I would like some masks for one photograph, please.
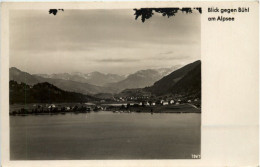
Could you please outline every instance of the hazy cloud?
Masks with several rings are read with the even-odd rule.
[[[172,54],[173,52],[172,51],[168,51],[168,52],[159,53],[162,55],[168,54]]]
[[[96,60],[99,62],[122,62],[126,63],[131,62],[137,62],[141,60],[135,59],[102,59],[100,60]]]
[[[76,71],[81,72],[89,72],[93,71],[121,73],[130,73],[141,69],[153,67],[167,67],[182,63],[188,63],[194,60],[200,59],[200,19],[201,15],[197,13],[187,14],[181,12],[170,18],[164,17],[159,14],[155,14],[152,18],[143,23],[139,20],[135,20],[133,9],[122,9],[118,10],[66,10],[54,16],[49,14],[47,10],[35,10],[33,16],[30,10],[10,10],[10,66],[14,66],[31,73],[47,73],[70,72]]]
[[[187,55],[172,56],[165,55],[161,56],[163,55],[159,55],[157,56],[152,57],[157,60],[163,61],[168,60],[181,60],[188,59],[191,57]]]

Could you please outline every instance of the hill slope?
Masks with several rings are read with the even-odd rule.
[[[174,94],[180,94],[182,95],[191,97],[192,96],[194,98],[201,98],[201,65],[197,65],[194,69],[190,71],[178,82],[170,89],[170,93],[171,92]]]
[[[78,93],[70,92],[65,91],[60,89],[53,85],[46,82],[42,83],[39,83],[32,86],[22,83],[20,83],[20,84],[15,81],[11,80],[9,83],[9,93],[10,98],[9,99],[11,104],[14,103],[44,103],[65,102],[86,102],[90,100],[96,100],[96,98]]]
[[[202,61],[198,60],[183,67],[179,69],[164,77],[160,80],[156,82],[155,82],[153,86],[144,88],[144,90],[156,95],[162,95],[171,93],[182,94],[197,94],[197,96],[199,96],[201,91],[201,62]]]
[[[13,80],[18,82],[21,83],[21,82],[31,85],[33,85],[40,82],[39,81],[37,78],[30,74],[26,72],[24,72],[14,67],[11,67],[9,70],[9,80]]]

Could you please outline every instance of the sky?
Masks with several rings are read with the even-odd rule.
[[[164,17],[160,14],[156,14],[151,18],[142,23],[139,17],[136,21],[133,9],[99,10],[66,10],[60,11],[56,15],[50,14],[45,10],[36,10],[32,11],[26,10],[14,10],[10,11],[9,31],[10,33],[10,67],[16,67],[21,70],[34,74],[70,73],[75,72],[87,73],[97,71],[105,73],[126,74],[134,73],[138,70],[171,67],[177,65],[184,65],[200,59],[201,47],[201,25],[199,12],[195,11],[191,14],[182,13],[180,12],[171,18]]]

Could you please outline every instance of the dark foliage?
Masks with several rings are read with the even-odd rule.
[[[62,11],[64,11],[64,9],[51,9],[49,10],[49,14],[51,14],[56,15],[59,10]]]
[[[197,10],[198,10],[201,15],[202,13],[202,8],[200,7],[196,7],[198,8],[193,8]]]
[[[180,11],[183,12],[188,13],[186,14],[191,13],[193,12],[192,8],[142,8],[140,9],[134,9],[135,13],[134,15],[136,15],[135,19],[137,20],[139,17],[140,15],[141,17],[142,22],[145,22],[145,20],[151,18],[154,14],[154,12],[161,13],[163,17],[164,16],[167,16],[168,18],[172,16],[175,16],[176,13]],[[202,13],[202,9],[200,8],[193,8],[193,9],[197,10],[201,13]]]
[[[15,81],[11,80],[9,83],[10,97],[10,102],[11,104],[16,103],[43,103],[64,102],[86,102],[90,100],[95,100],[97,99],[87,95],[85,95],[78,93],[64,91],[58,88],[53,85],[46,82],[42,83],[35,84],[34,86],[30,86],[24,83],[20,83],[20,84]]]

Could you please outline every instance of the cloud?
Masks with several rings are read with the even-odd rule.
[[[169,60],[182,60],[190,58],[192,56],[185,55],[181,55],[175,56],[177,55],[171,56],[170,56],[167,54],[164,55],[166,56],[161,56],[161,54],[157,55],[159,56],[154,56],[152,57],[156,60],[162,61]]]
[[[121,62],[126,62],[124,63],[131,62],[137,62],[141,60],[135,59],[125,59],[121,58],[123,59],[105,59],[97,60],[97,62],[116,62],[114,63]]]
[[[172,54],[174,52],[171,51],[167,51],[169,52],[158,53],[162,55],[168,54]]]
[[[175,65],[176,63],[189,62],[194,59],[200,59],[200,27],[201,14],[185,14],[179,13],[175,16],[169,18],[156,14],[150,19],[143,23],[139,20],[135,20],[133,9],[111,10],[67,10],[55,16],[49,14],[47,10],[36,10],[32,16],[30,10],[10,10],[10,65],[18,67],[32,73],[45,73],[62,72],[81,71],[85,72],[100,71],[115,73],[129,73],[141,69],[149,68],[153,66],[159,67],[163,67]]]

